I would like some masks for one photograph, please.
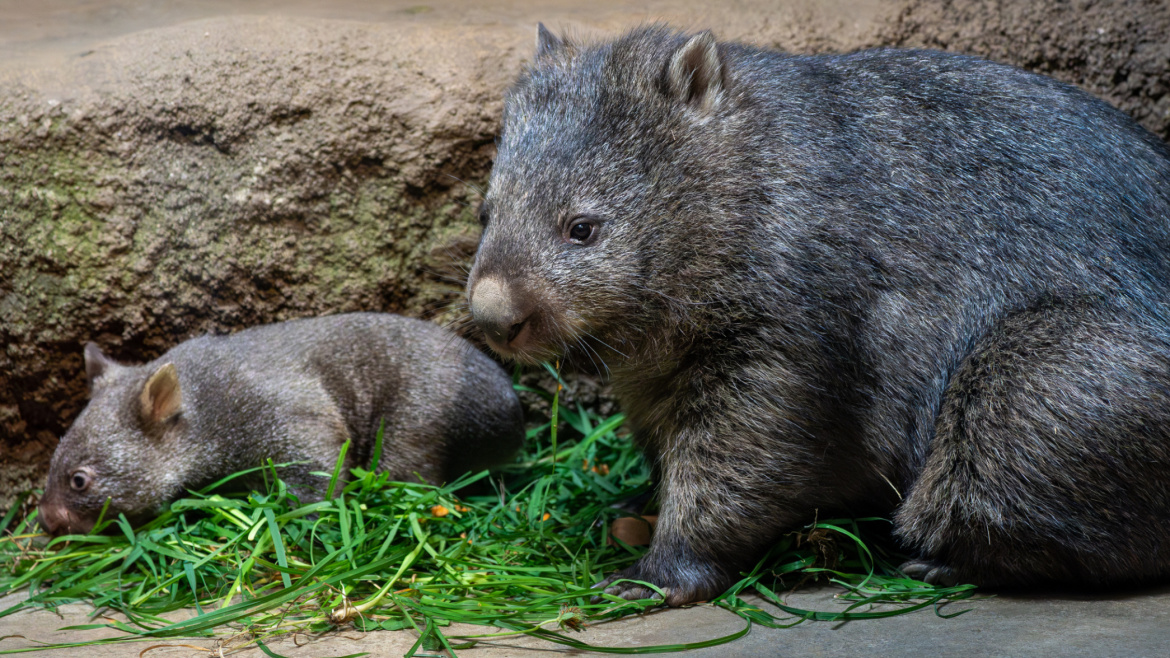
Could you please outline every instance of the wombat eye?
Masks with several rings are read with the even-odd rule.
[[[570,240],[577,243],[584,243],[594,234],[594,225],[588,222],[577,222],[572,225],[569,231]]]
[[[480,206],[478,213],[478,218],[482,228],[483,226],[485,229],[489,221],[490,217],[486,204]]]
[[[80,491],[87,489],[90,483],[90,475],[84,471],[76,471],[71,475],[70,484],[73,490]]]

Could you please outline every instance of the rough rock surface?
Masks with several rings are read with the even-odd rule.
[[[461,270],[475,241],[475,186],[487,177],[502,92],[531,53],[535,21],[587,35],[608,33],[660,18],[685,29],[714,28],[718,35],[800,52],[842,51],[884,44],[939,47],[984,55],[1078,83],[1131,113],[1164,138],[1170,137],[1170,8],[1163,0],[1005,2],[965,0],[744,0],[717,6],[695,0],[651,0],[632,8],[615,0],[487,1],[482,3],[343,0],[335,3],[206,1],[177,7],[141,0],[48,0],[8,11],[0,31],[0,509],[19,491],[40,485],[56,440],[86,401],[80,347],[91,339],[116,358],[143,361],[196,334],[291,318],[355,310],[385,310],[449,320],[459,313],[443,310],[459,299]],[[597,385],[582,379],[580,397],[594,399]]]
[[[1170,3],[1165,0],[1048,0],[1041,2],[1013,2],[1009,0],[909,0],[892,25],[880,31],[878,40],[896,46],[937,48],[977,55],[1048,75],[1083,88],[1122,109],[1164,140],[1170,140]]]

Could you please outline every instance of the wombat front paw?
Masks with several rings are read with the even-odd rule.
[[[593,589],[601,589],[606,594],[629,600],[652,599],[662,599],[661,595],[652,589],[634,582],[625,581],[612,584],[616,581],[631,577],[624,575],[624,572],[618,572],[593,586]],[[595,596],[592,601],[597,602],[604,600],[599,596]],[[663,591],[669,594],[669,590],[665,589]]]
[[[627,600],[650,599],[662,599],[666,605],[673,607],[708,600],[722,593],[730,583],[725,583],[708,570],[695,570],[696,577],[686,578],[679,575],[686,571],[655,573],[653,569],[648,569],[640,562],[624,570],[617,572],[595,585],[593,589],[601,589],[606,594],[616,596]],[[641,581],[651,583],[659,587],[663,594],[643,585],[632,581]],[[603,599],[599,596],[594,598],[595,603]]]
[[[951,568],[925,560],[912,560],[904,563],[899,567],[899,571],[911,578],[933,585],[948,587],[958,584],[958,580]]]

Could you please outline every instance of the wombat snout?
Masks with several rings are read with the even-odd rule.
[[[470,305],[471,313],[476,323],[484,332],[491,347],[499,353],[509,355],[523,348],[531,334],[529,320],[532,314],[531,305],[526,302],[524,296],[512,286],[495,276],[482,278],[475,283],[470,295]]]
[[[57,504],[44,500],[39,507],[39,519],[40,523],[50,535],[57,536],[75,531],[86,532],[89,528],[75,528],[76,524],[71,521],[68,509],[63,504]]]

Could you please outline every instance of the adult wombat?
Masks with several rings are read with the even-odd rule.
[[[569,44],[540,29],[536,61],[507,95],[497,158],[481,213],[485,229],[469,283],[470,310],[495,351],[528,363],[572,350],[603,357],[636,436],[656,466],[662,511],[649,553],[617,577],[645,580],[663,587],[672,606],[716,595],[782,533],[820,513],[893,510],[896,535],[922,559],[905,568],[932,581],[956,579],[990,585],[1055,581],[1095,585],[1162,576],[1170,570],[1170,153],[1165,145],[1099,99],[1048,78],[970,57],[927,51],[879,50],[803,58],[715,40],[709,32],[688,37],[655,25],[597,45]],[[628,597],[650,594],[641,586],[620,582],[605,590]]]
[[[353,466],[370,464],[379,424],[385,424],[379,469],[395,479],[438,483],[507,459],[518,449],[524,435],[521,409],[508,377],[497,365],[465,341],[430,323],[388,314],[356,313],[258,326],[227,336],[206,336],[183,342],[151,363],[127,367],[108,360],[92,342],[85,347],[85,361],[92,397],[54,452],[40,512],[41,524],[52,534],[89,531],[108,497],[112,516],[122,511],[133,522],[145,520],[186,491],[208,485],[234,472],[260,465],[269,457],[276,462],[308,462],[282,470],[282,476],[302,499],[319,499],[325,494],[322,479],[310,472],[331,470],[346,439],[351,440],[341,477]]]

